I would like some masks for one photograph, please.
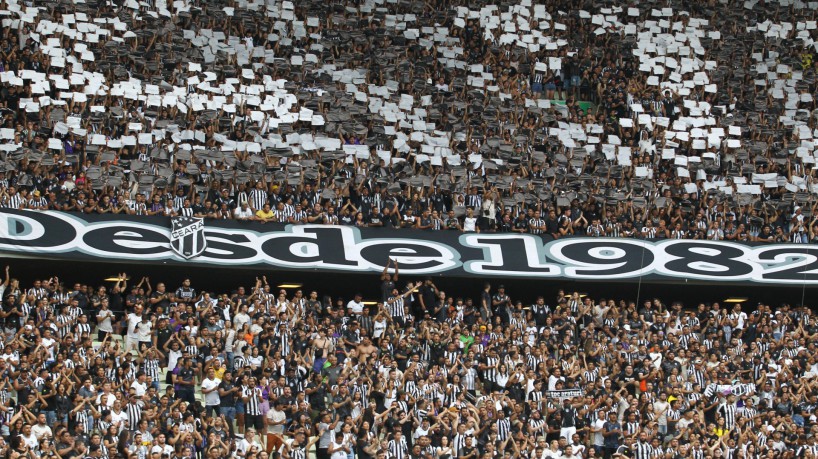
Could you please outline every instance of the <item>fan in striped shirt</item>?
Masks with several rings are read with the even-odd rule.
[[[147,377],[151,378],[154,385],[158,385],[160,373],[160,358],[165,357],[158,350],[151,348],[145,349],[137,360],[142,366],[142,371],[144,371]]]
[[[250,191],[248,198],[249,203],[252,209],[255,211],[262,209],[264,205],[268,203],[268,195],[265,189],[266,185],[263,181],[257,182],[254,188]]]
[[[81,342],[84,337],[91,337],[92,326],[88,323],[87,316],[84,314],[79,317],[79,321],[74,327],[74,338],[77,342]]]
[[[462,392],[462,389],[459,383],[460,381],[460,375],[454,375],[451,383],[447,384],[444,401],[444,406],[448,407],[452,407],[458,401],[459,397]]]
[[[125,405],[124,410],[126,414],[126,418],[127,426],[132,430],[136,429],[142,417],[143,408],[141,404],[138,400],[135,392],[131,392],[128,403]]]
[[[727,398],[720,403],[716,411],[721,414],[725,421],[725,429],[729,430],[733,429],[736,423],[736,416],[737,412],[736,401],[736,397],[732,393],[727,396]]]
[[[408,459],[409,455],[409,448],[407,443],[400,430],[394,431],[393,438],[387,443],[387,459]]]
[[[457,427],[457,434],[453,437],[452,444],[453,452],[454,457],[459,457],[461,450],[465,447],[467,442],[467,438],[471,436],[472,432],[467,431],[466,424],[461,422]]]
[[[749,419],[755,418],[758,414],[758,410],[754,407],[752,398],[748,398],[744,402],[744,406],[738,409],[737,411],[740,416],[744,418],[751,418]]]
[[[319,436],[315,436],[308,440],[303,430],[295,433],[293,441],[288,444],[285,441],[281,456],[285,459],[307,459],[307,453],[320,437]]]
[[[288,222],[290,218],[294,215],[295,210],[290,205],[289,207],[282,202],[279,202],[273,212],[275,216],[276,221],[281,222]]]
[[[404,306],[405,298],[417,291],[423,283],[417,282],[413,288],[400,295],[397,289],[393,289],[390,296],[386,301],[388,309],[393,320],[401,326],[403,326],[405,322],[405,315]]]
[[[530,437],[537,437],[543,434],[545,428],[546,430],[547,425],[544,419],[542,419],[541,415],[539,410],[535,410],[531,412],[531,417],[528,422],[528,427],[527,431]]]
[[[652,459],[654,452],[654,447],[649,443],[646,432],[640,432],[637,441],[631,445],[631,450],[633,455],[633,459]]]
[[[595,362],[588,362],[588,370],[584,371],[582,375],[583,381],[587,384],[593,384],[598,380],[599,376],[599,369],[595,367]]]
[[[511,425],[510,420],[506,418],[504,410],[497,410],[498,420],[496,421],[497,429],[497,440],[501,442],[511,437]]]
[[[237,372],[247,366],[247,362],[244,356],[242,355],[236,355],[233,360],[233,371]]]
[[[70,331],[72,326],[74,323],[74,319],[69,316],[68,311],[68,306],[64,306],[62,311],[60,315],[56,317],[57,332],[60,338],[64,338]]]
[[[9,187],[5,193],[0,198],[1,199],[0,204],[2,207],[15,209],[19,209],[23,208],[25,204],[25,199],[21,195],[17,193],[15,187]]]

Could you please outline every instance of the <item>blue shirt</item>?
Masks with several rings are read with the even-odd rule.
[[[618,448],[620,445],[620,434],[615,434],[613,435],[608,435],[603,437],[603,446],[606,448]],[[603,429],[604,433],[617,430],[621,430],[621,425],[617,422],[611,422],[609,421],[604,424]]]

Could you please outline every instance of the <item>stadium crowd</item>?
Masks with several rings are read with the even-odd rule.
[[[619,7],[595,1],[498,4],[486,1],[255,2],[96,0],[67,2],[4,0],[0,49],[0,105],[2,112],[0,206],[96,213],[205,216],[209,218],[442,229],[529,232],[537,234],[810,242],[818,241],[813,178],[815,174],[816,4],[799,1],[634,2]]]
[[[3,406],[0,453],[4,458],[207,459],[225,458],[410,459],[693,458],[814,458],[818,452],[818,365],[815,346],[818,324],[808,307],[708,303],[699,305],[665,304],[662,299],[600,298],[565,292],[525,303],[502,285],[486,285],[482,291],[443,292],[430,279],[401,283],[397,262],[381,274],[381,298],[365,302],[360,294],[340,297],[294,287],[279,289],[264,276],[228,292],[201,291],[187,278],[178,288],[144,277],[138,282],[122,273],[116,282],[90,286],[53,277],[23,285],[6,269],[1,287],[4,338],[0,358],[0,400]]]

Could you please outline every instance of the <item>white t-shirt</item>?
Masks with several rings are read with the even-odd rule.
[[[152,323],[149,321],[140,321],[136,326],[136,335],[139,342],[150,342],[152,337],[151,336]]]
[[[212,391],[204,394],[205,402],[205,406],[218,406],[220,403],[220,397],[217,389]],[[201,386],[203,390],[209,390],[218,387],[221,382],[221,380],[217,378],[212,379],[206,378],[202,381]]]
[[[477,218],[475,217],[466,217],[464,220],[463,226],[463,230],[466,232],[475,232],[476,230],[476,226]]]
[[[120,423],[120,433],[126,428],[126,422],[128,418],[126,411],[121,411],[118,413],[111,411],[111,423],[113,424]]]
[[[736,329],[741,330],[745,329],[745,324],[747,320],[747,314],[742,311],[742,312],[737,313],[733,313],[729,316],[733,319],[737,320],[737,322]]]
[[[127,317],[128,324],[127,333],[128,338],[136,338],[136,326],[142,321],[141,316],[137,315],[133,313],[129,313]]]
[[[658,425],[663,426],[667,426],[667,409],[670,405],[668,403],[660,400],[657,400],[654,404],[654,411],[658,413],[657,420]]]
[[[564,377],[558,377],[554,375],[550,375],[549,377],[548,384],[548,390],[556,390],[556,383],[560,381],[565,381]]]
[[[332,454],[330,459],[345,459],[347,458],[347,454],[343,449],[339,449],[342,447],[342,443],[336,443],[335,441],[331,441],[331,447],[336,451]]]
[[[384,320],[374,321],[374,329],[373,338],[377,338],[381,337],[387,328],[388,323]]]
[[[266,415],[267,420],[269,423],[276,422],[280,422],[286,420],[286,414],[282,411],[278,411],[274,408],[271,408]],[[268,428],[267,432],[281,435],[284,431],[284,424],[276,425],[268,424]]]
[[[168,367],[171,370],[175,369],[177,365],[179,359],[181,359],[183,355],[182,351],[180,349],[179,351],[169,350],[168,355],[169,364]]]
[[[152,447],[151,451],[152,455],[153,453],[166,454],[170,456],[174,452],[174,448],[166,443],[163,447],[157,444]]]
[[[251,356],[247,358],[247,362],[252,366],[259,367],[263,364],[263,357],[259,355],[260,356]]]
[[[98,324],[98,329],[105,332],[112,333],[113,332],[112,323],[113,312],[110,310],[100,310],[97,316]],[[104,319],[100,319],[101,316]]]
[[[5,353],[1,356],[0,357],[13,367],[19,364],[19,357],[14,354],[8,352],[11,352],[11,349],[7,349],[6,353]]]
[[[353,314],[361,314],[363,311],[363,306],[364,308],[363,302],[357,302],[354,300],[350,300],[347,305],[347,309],[351,310]]]
[[[47,349],[52,359],[54,358],[54,349],[53,344],[57,342],[51,338],[47,338],[43,337],[41,341],[43,347]]]
[[[236,445],[238,451],[245,453],[249,451],[254,446],[259,452],[262,448],[258,439],[255,436],[251,443],[246,439],[241,439]]]
[[[21,439],[22,438],[26,445],[33,449],[38,447],[39,445],[37,438],[34,433],[34,429],[32,427],[32,431],[31,434],[27,437],[21,434],[20,435]]]
[[[34,424],[31,429],[32,434],[38,439],[40,439],[44,436],[47,435],[51,437],[53,436],[51,428],[47,425],[40,426],[39,424]]]
[[[249,323],[251,319],[249,315],[245,312],[240,312],[235,315],[233,322],[234,328],[240,331],[244,324]]]
[[[136,396],[138,397],[142,397],[146,392],[147,388],[147,384],[141,383],[137,380],[136,380],[132,382],[131,388],[135,389]]]
[[[604,444],[604,440],[603,431],[594,432],[593,443],[594,446],[601,446]],[[606,420],[604,419],[598,419],[594,421],[593,428],[596,429],[604,429],[604,424],[605,426]]]
[[[680,431],[686,428],[696,422],[692,419],[688,419],[683,417],[677,422],[676,427],[677,431]]]
[[[232,329],[228,329],[226,332],[226,335],[224,351],[227,352],[233,352],[234,348],[234,344],[236,336],[236,331]]]
[[[238,219],[245,218],[250,218],[254,215],[252,210],[248,207],[246,209],[242,209],[241,207],[235,209],[234,213],[234,217]]]
[[[102,405],[108,408],[112,408],[117,398],[111,393],[107,394],[107,395],[103,393],[98,396],[96,402],[98,406]]]

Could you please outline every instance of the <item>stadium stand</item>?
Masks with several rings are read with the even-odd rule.
[[[4,1],[0,93],[4,122],[0,135],[4,155],[1,203],[7,207],[98,213],[133,213],[433,229],[464,224],[470,207],[481,230],[624,237],[671,238],[803,243],[818,240],[814,211],[816,29],[813,2],[791,1],[636,2],[628,5],[557,1],[546,4],[430,1],[306,2],[126,1],[30,2]]]

